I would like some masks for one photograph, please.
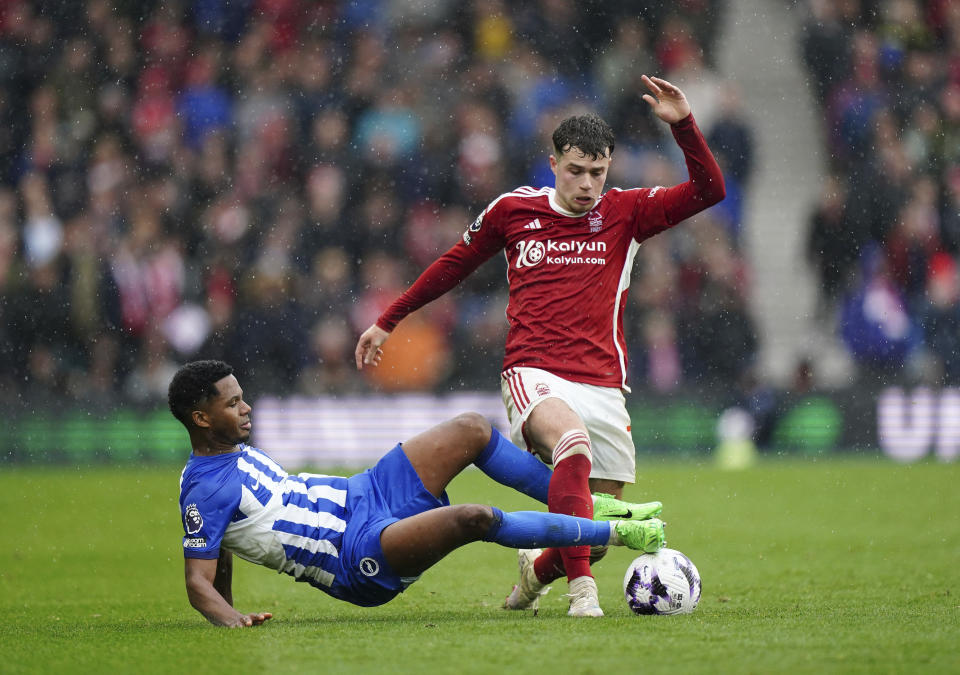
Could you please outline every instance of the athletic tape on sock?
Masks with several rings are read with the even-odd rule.
[[[552,455],[553,465],[555,466],[561,461],[569,457],[577,454],[581,454],[586,456],[588,460],[592,463],[592,452],[589,438],[586,433],[580,430],[570,430],[562,436],[554,447]]]

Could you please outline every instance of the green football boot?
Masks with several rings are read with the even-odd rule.
[[[610,494],[593,493],[594,511],[593,520],[598,521],[623,520],[646,520],[659,515],[662,510],[662,503],[658,501],[643,503],[631,503],[616,498]]]
[[[653,553],[665,547],[666,541],[663,521],[656,518],[646,520],[618,521],[614,526],[614,531],[619,541],[610,543],[622,545],[634,550],[643,551],[647,553]]]

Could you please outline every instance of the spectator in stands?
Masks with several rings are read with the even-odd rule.
[[[754,143],[751,127],[742,109],[742,95],[734,82],[726,82],[719,98],[719,112],[706,137],[711,146],[716,148],[716,155],[724,174],[727,195],[723,202],[719,204],[714,216],[723,221],[734,244],[739,248],[743,221],[743,201],[753,168]]]
[[[735,384],[753,364],[758,345],[756,329],[746,302],[745,289],[746,277],[743,265],[719,224],[707,220],[697,224],[697,234],[701,241],[700,256],[697,265],[700,276],[698,292],[692,303],[686,307],[680,339],[686,352],[685,377],[691,381],[699,381],[722,387],[723,382]]]
[[[927,274],[932,256],[940,249],[939,226],[939,215],[936,202],[936,186],[929,177],[921,177],[913,183],[909,198],[900,208],[887,238],[885,248],[892,277],[903,292],[909,305],[914,309],[919,306],[927,284]]]
[[[803,27],[801,48],[804,60],[812,75],[811,80],[818,101],[825,101],[835,86],[849,70],[851,34],[855,19],[855,2],[836,3],[831,0],[809,0],[808,5],[809,15]]]
[[[862,268],[860,281],[846,298],[842,307],[841,322],[843,339],[855,360],[863,367],[863,375],[870,377],[878,376],[886,379],[896,376],[919,344],[920,334],[918,325],[908,312],[907,304],[901,291],[894,282],[890,273],[887,261],[881,250],[874,248],[865,252],[861,260]]]
[[[947,253],[937,253],[930,260],[926,283],[926,302],[920,314],[926,345],[937,363],[942,385],[950,386],[960,385],[960,277],[955,259]]]
[[[941,203],[941,233],[945,248],[956,256],[960,251],[960,166],[956,166],[948,173]]]
[[[819,192],[819,199],[810,216],[806,252],[808,261],[817,271],[818,305],[818,316],[825,320],[836,308],[837,300],[842,296],[849,283],[858,258],[861,244],[846,215],[847,190],[843,178],[834,174],[826,178]]]

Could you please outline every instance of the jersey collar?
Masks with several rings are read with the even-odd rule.
[[[555,188],[548,188],[548,198],[550,207],[558,213],[567,217],[574,218],[578,218],[586,216],[589,212],[581,213],[575,213],[567,210],[560,206],[555,197],[556,193]]]

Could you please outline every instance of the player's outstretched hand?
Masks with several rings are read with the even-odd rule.
[[[380,348],[391,334],[374,324],[365,331],[359,338],[355,351],[356,366],[358,370],[362,369],[363,365],[371,365],[378,366],[382,358],[383,352]]]
[[[673,124],[682,120],[690,114],[691,108],[685,96],[680,89],[663,79],[656,77],[649,77],[643,74],[642,81],[651,93],[642,95],[643,100],[649,104],[658,117],[669,124]]]
[[[240,615],[235,623],[229,624],[229,627],[249,627],[261,625],[273,617],[271,612],[263,612],[261,613],[250,613]]]

